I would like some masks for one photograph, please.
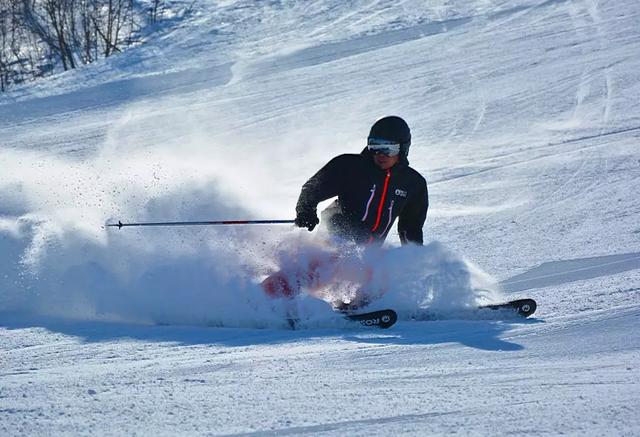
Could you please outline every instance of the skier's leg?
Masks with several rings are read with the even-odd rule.
[[[274,298],[286,297],[290,298],[294,297],[300,293],[302,289],[306,289],[310,294],[315,295],[315,292],[326,286],[333,278],[334,263],[337,258],[333,253],[331,256],[316,256],[310,259],[308,263],[302,266],[295,266],[295,270],[286,272],[281,270],[272,274],[265,279],[261,284],[267,295]]]
[[[272,274],[261,283],[266,294],[274,298],[286,297],[293,298],[303,290],[311,295],[323,299],[327,299],[322,294],[322,290],[341,276],[343,257],[332,242],[326,240],[323,245],[302,249],[299,253],[287,260],[286,268]]]
[[[309,262],[303,276],[300,280],[312,295],[316,295],[317,297],[321,297],[318,292],[335,280],[337,267],[339,259],[338,255],[334,253],[327,253],[320,256],[317,255],[312,259]]]
[[[262,281],[261,285],[266,294],[271,297],[274,298],[288,297],[289,298],[293,297],[299,293],[299,289],[295,289],[289,282],[288,275],[281,271],[279,271],[272,274]]]
[[[373,273],[373,269],[371,266],[363,265],[360,271],[361,274],[360,281],[361,286],[357,290],[353,300],[352,305],[357,308],[361,308],[367,306],[373,299],[372,285]]]
[[[388,273],[384,265],[383,252],[377,252],[381,249],[376,248],[365,248],[365,253],[359,253],[355,256],[345,257],[339,265],[339,270],[336,275],[342,279],[358,285],[355,289],[354,293],[351,298],[346,304],[350,310],[364,307],[383,296],[388,290]]]

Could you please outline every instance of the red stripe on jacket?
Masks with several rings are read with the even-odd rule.
[[[392,170],[388,169],[386,175],[382,195],[378,209],[377,214],[376,221],[374,225],[371,230],[371,232],[375,232],[379,227],[381,220],[382,213],[388,189],[389,182],[391,175],[391,171]]]

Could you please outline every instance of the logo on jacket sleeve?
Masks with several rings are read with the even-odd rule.
[[[407,191],[402,190],[400,189],[396,189],[395,191],[395,195],[401,197],[407,197]]]

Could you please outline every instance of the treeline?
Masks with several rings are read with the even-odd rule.
[[[162,0],[0,0],[0,91],[5,91],[10,85],[32,80],[52,72],[59,68],[66,70],[75,68],[79,65],[93,62],[102,57],[108,57],[130,46],[139,42],[139,32],[142,27],[159,19],[165,6]]]

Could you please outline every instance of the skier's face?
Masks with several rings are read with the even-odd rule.
[[[379,153],[374,153],[373,157],[375,164],[379,166],[381,169],[385,170],[389,169],[395,165],[399,160],[399,155],[391,156],[387,156],[383,154]]]

